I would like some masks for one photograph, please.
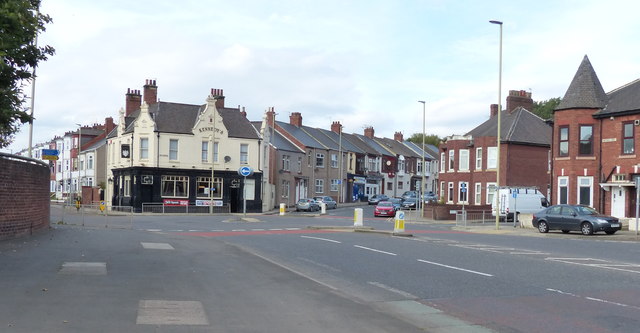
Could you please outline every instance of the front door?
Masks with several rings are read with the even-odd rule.
[[[625,210],[625,205],[626,189],[623,187],[612,187],[611,192],[612,198],[611,196],[612,208],[611,215],[619,218],[626,217]]]

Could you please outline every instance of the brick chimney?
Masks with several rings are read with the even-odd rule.
[[[290,124],[295,126],[300,127],[302,126],[302,117],[300,112],[292,112],[290,116]]]
[[[403,142],[403,134],[400,132],[395,132],[394,135],[394,140],[396,141]]]
[[[490,118],[496,116],[498,112],[498,104],[491,104],[490,107]]]
[[[371,138],[374,138],[374,128],[372,127],[366,127],[364,130],[364,136]]]
[[[158,103],[157,102],[157,89],[156,80],[151,80],[147,79],[145,84],[143,87],[143,100],[149,105]]]
[[[216,101],[215,105],[217,109],[221,109],[225,107],[224,100],[223,89],[213,89],[212,87],[211,91],[211,95]]]
[[[267,117],[267,124],[271,127],[275,127],[275,119],[276,113],[274,109],[274,107],[269,107],[266,113]]]
[[[516,108],[521,107],[529,111],[533,111],[533,101],[531,97],[531,93],[524,90],[510,90],[506,100],[506,104],[507,106],[506,110],[511,114]]]
[[[104,129],[106,134],[110,133],[115,127],[112,117],[109,117],[105,118],[105,127]]]
[[[245,110],[245,107],[240,108],[240,104],[238,107],[238,111],[239,110],[241,115],[245,118],[246,118],[247,114]]]
[[[142,98],[140,94],[140,91],[138,90],[127,89],[127,91],[125,101],[125,116],[129,116],[129,114],[136,110],[140,109],[141,103]]]
[[[332,132],[340,134],[342,126],[339,121],[333,121],[331,125],[331,130]]]

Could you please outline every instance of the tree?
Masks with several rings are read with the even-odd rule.
[[[425,144],[429,144],[433,145],[437,147],[442,141],[442,139],[436,135],[434,134],[427,134],[425,137]],[[416,144],[420,145],[422,144],[422,140],[423,134],[421,133],[414,133],[407,140]]]
[[[51,22],[51,18],[47,15],[39,13],[40,0],[0,0],[0,148],[8,146],[12,141],[20,125],[34,120],[27,111],[26,98],[23,89],[33,78],[33,70],[40,61],[45,61],[47,57],[54,54],[55,50],[50,46],[38,47],[35,42],[39,32],[45,31],[44,25]]]
[[[561,97],[553,98],[547,100],[538,102],[534,102],[533,111],[531,112],[537,115],[544,120],[548,120],[553,118],[553,110],[561,103]]]

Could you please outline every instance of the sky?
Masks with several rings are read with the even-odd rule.
[[[54,46],[57,53],[38,66],[35,93],[33,144],[42,143],[84,125],[103,124],[106,117],[113,117],[117,124],[119,110],[124,107],[127,88],[142,90],[146,79],[156,79],[160,101],[203,105],[212,88],[224,89],[226,107],[244,106],[250,120],[261,120],[268,107],[275,107],[276,120],[288,122],[291,112],[301,112],[304,125],[329,129],[333,121],[342,122],[345,132],[362,134],[365,127],[373,126],[376,136],[393,138],[394,132],[402,132],[405,138],[422,131],[424,119],[426,133],[443,137],[466,133],[489,118],[490,105],[498,102],[500,27],[488,21],[502,20],[502,104],[509,90],[529,90],[535,102],[563,96],[584,56],[588,56],[605,90],[611,91],[640,77],[640,45],[637,41],[639,1],[548,0],[528,1],[364,0],[360,1],[246,0],[122,1],[42,0],[41,12],[50,15],[53,21],[39,37],[37,44]],[[29,147],[29,125],[24,124],[12,145],[0,151],[15,152]],[[31,96],[29,84],[24,91]]]

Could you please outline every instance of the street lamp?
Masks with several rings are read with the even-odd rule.
[[[77,123],[76,124],[79,128],[78,148],[77,153],[77,164],[78,180],[75,188],[76,192],[76,201],[78,197],[78,190],[80,190],[80,196],[82,195],[81,192],[81,176],[80,172],[81,168],[80,158],[81,150],[81,135],[82,125]]]
[[[342,141],[342,132],[343,126],[344,125],[340,124],[339,129],[339,174],[340,180],[338,198],[338,204],[339,202],[340,204],[343,199],[343,179],[344,181],[343,172],[343,162]]]
[[[500,186],[500,170],[501,162],[500,158],[501,132],[501,114],[502,110],[501,105],[501,92],[502,70],[502,33],[503,21],[491,20],[490,23],[499,25],[500,29],[500,35],[499,58],[499,69],[498,92],[498,103],[497,126],[497,151],[496,158],[497,162],[496,177],[496,189],[494,194],[496,198],[495,217],[496,215],[496,229],[499,229],[500,209],[499,210],[500,204],[499,190]]]
[[[421,188],[419,200],[420,204],[419,205],[421,209],[421,217],[424,218],[424,204],[425,182],[425,156],[424,158],[425,152],[425,138],[426,134],[425,130],[426,108],[426,101],[419,101],[417,102],[422,103],[423,107],[423,118],[422,141],[422,167],[421,174],[422,172],[421,184]]]

